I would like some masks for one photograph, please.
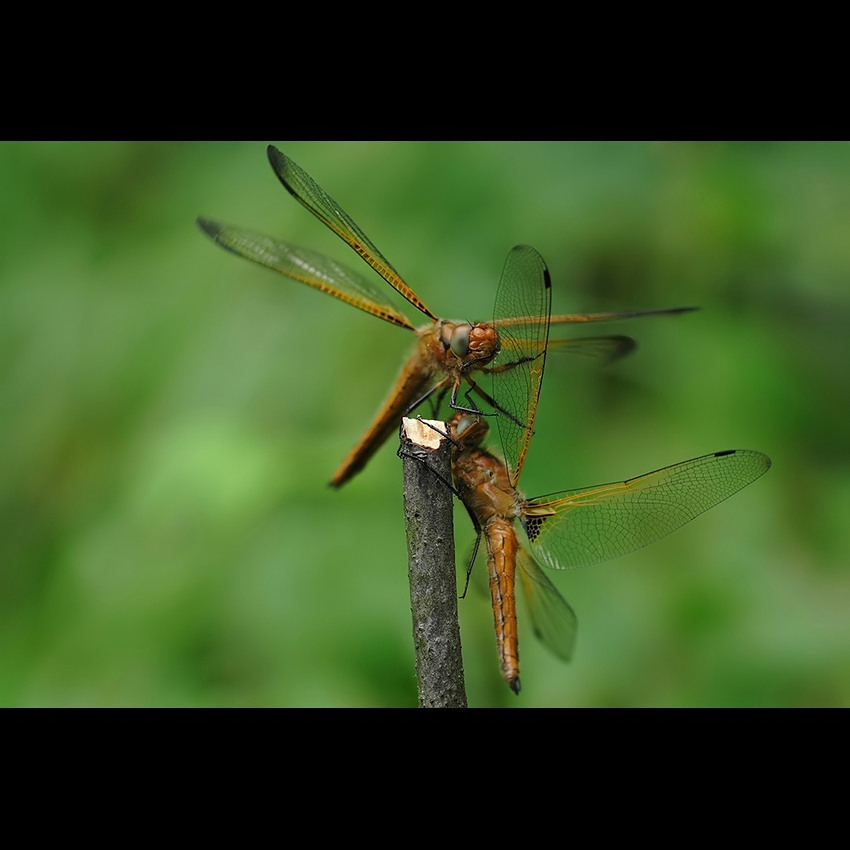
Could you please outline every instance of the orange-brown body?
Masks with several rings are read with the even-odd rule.
[[[513,690],[519,693],[519,663],[515,592],[516,574],[523,580],[535,633],[555,655],[566,661],[572,657],[577,624],[573,610],[539,568],[537,561],[550,568],[563,569],[594,563],[624,555],[665,536],[758,478],[772,465],[763,453],[746,450],[727,450],[695,458],[624,481],[547,494],[528,500],[519,493],[507,465],[480,446],[490,427],[485,420],[473,415],[456,414],[448,424],[453,443],[452,467],[456,491],[468,511],[479,536],[484,535],[487,549],[489,578],[502,676]],[[520,543],[513,526],[519,518],[528,537],[528,547]]]
[[[511,484],[507,468],[495,456],[478,446],[487,429],[486,422],[458,415],[450,421],[451,436],[457,440],[453,460],[455,486],[477,529],[484,537],[487,549],[488,573],[501,673],[515,694],[520,690],[515,580],[519,543],[514,527],[514,520],[521,515],[523,498]]]
[[[512,521],[494,517],[486,527],[484,531],[488,555],[488,575],[492,601],[501,673],[515,694],[520,691],[517,619],[515,586],[517,555],[519,545]]]
[[[398,430],[401,420],[416,404],[441,387],[449,385],[455,394],[467,374],[491,362],[499,350],[498,334],[492,326],[484,323],[474,324],[439,320],[415,330],[418,338],[414,353],[405,364],[393,388],[366,432],[342,463],[330,482],[333,487],[340,487],[364,467],[374,454],[392,434]]]
[[[550,313],[551,287],[547,266],[531,246],[517,246],[509,253],[498,292],[494,322],[489,325],[442,321],[431,311],[347,213],[304,169],[271,145],[267,150],[270,164],[281,183],[294,198],[356,252],[385,282],[432,322],[417,330],[409,318],[385,299],[383,292],[355,271],[322,254],[264,235],[199,217],[198,224],[205,233],[226,250],[329,295],[392,324],[417,333],[417,349],[403,369],[389,398],[379,411],[371,427],[337,470],[330,484],[338,488],[361,470],[378,448],[394,432],[405,412],[451,381],[453,406],[462,379],[478,368],[486,366],[496,356],[505,340],[512,338],[522,351],[498,370],[515,367],[529,358],[537,359],[546,348]],[[563,341],[578,350],[621,356],[633,343],[621,336],[585,341]],[[680,312],[682,308],[671,310],[556,316],[550,322],[563,323],[607,321],[658,312]],[[532,415],[515,468],[521,468],[533,419]],[[529,385],[536,400],[539,379]],[[501,344],[496,328],[504,329]]]

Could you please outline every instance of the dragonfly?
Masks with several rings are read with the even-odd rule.
[[[418,328],[384,296],[384,292],[364,276],[323,254],[254,232],[199,217],[198,226],[220,246],[237,255],[325,293],[392,324],[416,333],[416,346],[373,421],[334,474],[329,484],[337,489],[362,470],[381,445],[398,430],[402,417],[430,398],[436,409],[450,391],[449,405],[454,411],[490,415],[500,413],[490,396],[475,382],[475,373],[490,366],[505,373],[530,350],[539,355],[542,327],[547,323],[561,325],[606,322],[652,315],[685,313],[698,308],[683,307],[547,316],[533,312],[538,306],[523,301],[523,290],[514,287],[513,297],[502,298],[503,308],[490,323],[440,319],[432,312],[340,205],[290,158],[270,144],[266,152],[276,176],[291,195],[355,251],[386,283],[429,320]],[[618,359],[634,347],[634,341],[624,335],[555,340],[553,347],[603,360]],[[500,286],[511,287],[521,272],[523,252],[510,252]],[[485,411],[471,398],[473,392],[493,410]],[[523,341],[523,352],[514,349],[514,340]],[[466,405],[457,397],[463,387]],[[514,423],[519,431],[524,429],[521,421]],[[509,412],[501,411],[503,418],[510,418]]]
[[[467,584],[483,537],[484,541],[501,674],[515,694],[520,692],[515,576],[519,572],[535,634],[555,655],[568,662],[573,654],[577,630],[576,614],[539,566],[560,570],[598,563],[630,553],[659,540],[756,480],[772,466],[769,456],[754,450],[725,450],[677,463],[627,480],[562,491],[527,499],[516,488],[527,454],[540,394],[546,355],[546,346],[527,346],[516,367],[505,372],[499,382],[493,382],[494,401],[511,411],[515,419],[527,422],[521,432],[510,417],[497,417],[503,460],[481,446],[491,426],[480,416],[457,411],[447,424],[452,446],[453,489],[469,513],[477,538],[467,569]],[[533,301],[544,302],[550,279],[543,258],[534,252],[527,255],[522,279],[513,283]],[[514,339],[522,355],[523,340]],[[517,520],[523,537],[517,535]]]

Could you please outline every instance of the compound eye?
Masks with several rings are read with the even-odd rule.
[[[469,354],[470,346],[470,336],[471,328],[468,324],[456,328],[453,333],[450,346],[453,353],[460,358],[464,358]]]
[[[474,426],[478,419],[475,415],[468,415],[460,418],[456,425],[455,431],[458,437],[462,437],[470,428]]]

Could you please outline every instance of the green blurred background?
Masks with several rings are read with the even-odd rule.
[[[198,214],[324,251],[384,285],[345,245],[284,192],[258,143],[10,143],[0,145],[2,416],[0,420],[0,704],[7,706],[414,706],[416,699],[399,462],[390,444],[339,493],[325,483],[373,416],[412,345],[412,335],[222,251],[195,227]],[[511,245],[528,241],[551,266],[556,313],[699,304],[701,312],[593,327],[593,332],[628,333],[640,341],[634,356],[604,369],[550,357],[535,436],[521,485],[528,495],[616,480],[715,450],[750,447],[770,454],[774,466],[762,479],[668,538],[626,558],[552,577],[580,619],[576,657],[568,666],[549,656],[520,621],[523,692],[516,698],[500,678],[487,595],[471,593],[460,605],[467,689],[471,706],[845,706],[850,704],[850,377],[850,145],[804,143],[287,143],[274,140],[340,202],[438,316],[489,319],[502,264]],[[455,534],[461,559],[473,541],[467,517],[458,511]]]

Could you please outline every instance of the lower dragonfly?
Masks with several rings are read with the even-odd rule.
[[[558,658],[571,659],[578,625],[573,610],[538,565],[553,569],[564,569],[593,564],[629,554],[664,537],[756,480],[771,467],[769,456],[753,450],[724,450],[678,463],[623,481],[561,491],[526,500],[516,488],[525,461],[538,401],[546,355],[545,347],[536,349],[493,383],[494,400],[528,426],[521,432],[507,417],[496,417],[505,459],[501,460],[481,446],[490,426],[479,416],[457,412],[449,422],[454,489],[470,515],[477,537],[467,572],[467,583],[483,536],[486,547],[488,571],[501,674],[515,694],[520,691],[515,579],[518,566],[535,634]],[[548,273],[543,258],[535,253],[535,262],[526,264],[540,289],[548,284]],[[524,531],[525,542],[517,535],[516,519]]]

